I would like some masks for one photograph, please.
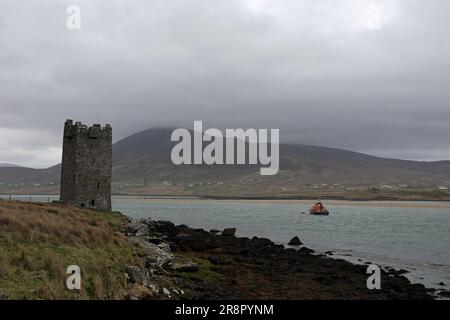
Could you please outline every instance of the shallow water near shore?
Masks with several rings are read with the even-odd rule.
[[[185,224],[194,228],[202,228],[206,230],[237,227],[237,236],[255,236],[268,238],[285,246],[292,237],[299,236],[306,246],[320,252],[333,251],[333,256],[341,258],[357,263],[371,262],[384,266],[389,266],[410,271],[406,276],[413,282],[421,283],[430,288],[450,290],[450,202],[344,201],[324,201],[331,212],[330,216],[314,216],[300,212],[307,212],[312,201],[294,200],[283,201],[267,200],[216,200],[127,197],[114,197],[113,208],[133,218],[152,218],[158,220],[169,220],[177,224]],[[31,200],[47,202],[59,198],[54,196],[31,196]],[[13,196],[14,199],[28,201],[30,196]],[[443,281],[445,286],[438,285]]]

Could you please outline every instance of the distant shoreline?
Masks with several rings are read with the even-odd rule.
[[[437,208],[450,209],[450,201],[429,200],[425,201],[419,200],[361,200],[335,199],[330,199],[322,198],[326,206],[356,206],[379,207],[419,208]],[[114,199],[133,199],[145,201],[159,201],[163,200],[184,201],[213,201],[236,202],[262,202],[268,204],[287,204],[304,206],[305,205],[312,205],[315,199],[287,199],[265,198],[222,198],[200,197],[177,197],[171,196],[167,197],[149,196],[119,196]]]
[[[443,199],[423,198],[417,197],[413,198],[394,196],[390,197],[386,196],[365,197],[351,196],[334,196],[330,195],[313,197],[309,195],[303,196],[216,196],[202,195],[204,196],[186,195],[142,194],[114,194],[113,192],[112,197],[120,198],[169,199],[214,200],[234,200],[243,201],[247,200],[252,201],[314,201],[318,199],[318,198],[324,201],[337,201],[360,202],[446,202],[450,204],[450,199]],[[22,193],[24,194],[17,193],[9,194],[3,193],[5,194],[0,194],[0,198],[8,198],[11,194],[11,197],[25,197],[29,196],[36,197],[56,197],[60,194]]]
[[[372,198],[368,197],[356,197],[334,196],[323,196],[318,198],[322,200],[331,200],[363,202],[365,201],[369,202],[370,201],[415,201],[422,202],[420,201],[439,202],[449,202],[450,204],[450,199],[448,200],[431,199],[427,198],[421,199],[406,199],[394,197],[376,197]],[[225,200],[309,200],[313,201],[317,200],[317,197],[305,196],[298,196],[262,197],[225,197],[205,196],[207,197],[200,197],[204,199]]]
[[[254,201],[314,201],[318,198],[324,201],[338,201],[361,202],[371,202],[375,201],[384,202],[446,202],[450,203],[450,199],[440,199],[422,198],[424,199],[417,198],[413,199],[393,197],[356,197],[334,196],[324,196],[320,197],[304,196],[198,196],[176,195],[135,195],[113,194],[113,197],[132,198],[166,199],[186,199],[209,200],[230,200],[245,201],[245,200]]]

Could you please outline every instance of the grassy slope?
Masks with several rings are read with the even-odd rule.
[[[125,236],[118,231],[125,226],[126,221],[120,213],[104,213],[52,204],[42,204],[18,202],[0,201],[0,296],[12,299],[119,299],[125,295],[125,282],[124,273],[127,265],[139,265],[133,249],[129,244]],[[69,291],[65,285],[67,277],[66,270],[69,265],[79,265],[82,273],[82,287],[80,291]]]

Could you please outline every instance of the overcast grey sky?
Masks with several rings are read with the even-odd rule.
[[[382,156],[427,160],[450,159],[450,1],[446,0],[199,0],[87,0],[83,1],[41,0],[0,0],[0,162],[9,162],[36,167],[45,167],[60,162],[63,123],[66,118],[92,123],[112,123],[115,141],[142,129],[165,126],[192,127],[194,120],[203,120],[205,127],[234,128],[241,127],[280,128],[280,140],[345,148]],[[66,29],[67,7],[73,3],[81,7],[81,30]]]

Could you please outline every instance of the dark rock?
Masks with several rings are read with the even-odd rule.
[[[211,234],[216,235],[220,233],[220,231],[216,229],[211,229],[210,232]]]
[[[208,249],[208,242],[204,241],[199,237],[191,237],[183,239],[183,241],[178,241],[177,243],[181,249],[188,249],[199,252],[203,251]]]
[[[212,233],[183,226],[172,226],[162,223],[150,229],[151,236],[162,238],[167,235],[168,249],[165,242],[157,245],[149,243],[145,238],[129,237],[143,241],[157,252],[156,257],[172,251],[182,255],[196,257],[210,261],[213,265],[210,270],[218,273],[218,278],[224,281],[207,283],[192,281],[187,277],[170,278],[176,288],[186,288],[186,294],[183,298],[221,299],[226,298],[242,299],[249,298],[273,298],[298,299],[311,298],[311,292],[316,292],[316,298],[357,299],[407,299],[416,300],[433,298],[423,285],[414,285],[397,271],[382,270],[383,290],[369,291],[366,287],[367,275],[366,266],[352,264],[342,259],[333,259],[326,256],[315,254],[313,250],[303,247],[284,247],[273,243],[270,239],[258,238],[236,238],[234,228],[229,236],[216,236]],[[152,285],[158,285],[159,292],[153,296],[149,286],[143,288],[150,292],[149,298],[166,299],[169,298],[160,292],[160,288],[168,288],[172,298],[179,298],[178,294],[174,293],[172,285],[166,283],[170,276],[170,270],[182,270],[182,272],[196,272],[198,266],[202,270],[202,265],[195,266],[192,258],[190,263],[175,261],[168,262],[163,268],[153,268],[154,260],[149,261],[152,273]],[[141,256],[147,256],[146,250],[139,250]],[[442,298],[450,293],[443,291]],[[305,291],[305,282],[309,289]],[[143,287],[130,285],[132,287]]]
[[[176,226],[170,221],[162,220],[158,220],[156,223],[160,225],[167,226]]]
[[[231,237],[235,237],[236,232],[236,228],[227,228],[223,230],[221,234],[223,236]]]
[[[443,286],[447,285],[443,282],[439,282],[441,283],[438,283],[438,285]]]
[[[150,237],[146,239],[148,242],[158,245],[164,242],[164,240],[158,237]]]
[[[179,233],[173,238],[176,240],[181,240],[193,237],[189,234],[185,233]]]
[[[255,252],[249,248],[242,248],[239,252],[240,255],[247,256],[251,256],[255,255]]]
[[[129,266],[126,271],[127,277],[129,283],[138,284],[148,287],[150,285],[151,277],[152,275],[150,270],[143,268],[142,268],[135,266]]]
[[[309,254],[314,253],[314,250],[304,247],[303,247],[299,249],[298,252],[304,254]]]
[[[143,220],[142,222],[148,226],[150,227],[154,227],[158,225],[158,222],[154,220],[153,220],[150,218]]]
[[[212,264],[217,265],[228,265],[232,263],[233,262],[229,259],[218,256],[213,256],[209,257],[209,260]]]
[[[328,286],[332,285],[334,281],[331,278],[323,276],[315,276],[317,277],[313,277],[313,279],[319,282],[324,285]]]
[[[303,245],[302,241],[300,240],[298,236],[296,236],[290,240],[288,244],[288,245],[295,246]]]
[[[426,287],[422,284],[418,283],[414,283],[410,285],[412,286],[412,288],[419,290],[423,291],[422,290],[426,291]]]
[[[450,291],[445,290],[440,292],[439,291],[439,296],[447,298],[450,298]]]
[[[179,272],[198,272],[200,268],[197,264],[190,262],[187,263],[181,264],[175,264],[170,268],[173,270]]]
[[[274,245],[274,244],[270,239],[264,238],[253,237],[251,240],[250,244],[253,246],[264,247],[270,247]]]
[[[386,270],[391,276],[399,276],[404,274],[409,273],[409,271],[404,269],[401,269],[397,270],[391,267],[387,267]]]
[[[401,269],[397,271],[397,274],[400,275],[404,274],[409,273],[409,271],[404,269]]]

